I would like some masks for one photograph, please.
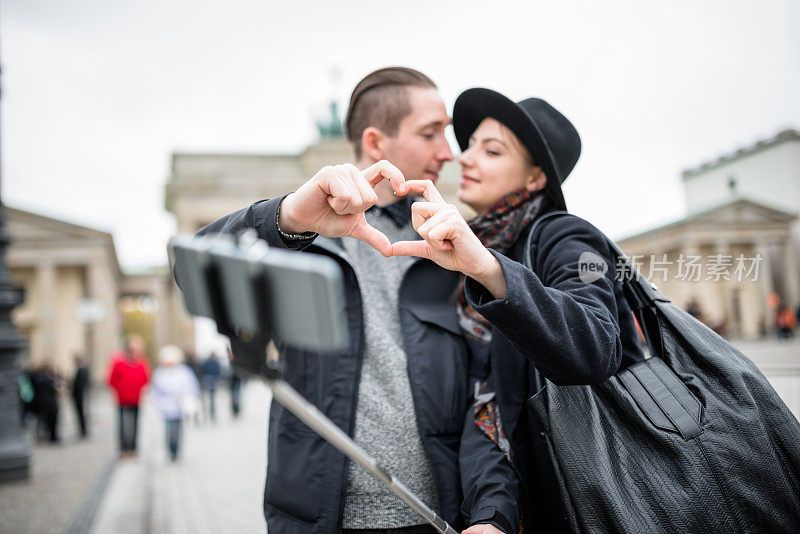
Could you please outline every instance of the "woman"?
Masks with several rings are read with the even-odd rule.
[[[555,476],[542,440],[540,424],[526,406],[526,400],[538,391],[535,385],[542,375],[556,384],[590,384],[604,382],[620,368],[642,359],[633,318],[615,274],[616,259],[599,230],[578,217],[562,215],[543,219],[533,238],[532,271],[522,265],[531,225],[550,210],[567,210],[560,186],[576,164],[580,153],[580,137],[568,119],[542,99],[532,98],[516,103],[489,89],[470,89],[458,96],[453,113],[454,132],[463,152],[459,159],[463,170],[458,198],[476,211],[477,217],[467,224],[453,205],[445,204],[431,183],[408,181],[408,188],[425,194],[426,201],[413,205],[413,224],[424,241],[394,243],[392,255],[419,255],[467,275],[460,313],[461,325],[476,354],[486,354],[487,368],[476,389],[475,424],[465,425],[465,439],[462,448],[462,480],[466,502],[463,509],[494,508],[496,527],[504,523],[497,513],[516,520],[507,503],[514,497],[501,465],[469,461],[470,452],[490,438],[503,453],[520,477],[520,505],[525,532],[567,530],[567,525]],[[586,276],[578,266],[585,258],[606,264],[604,276]],[[469,533],[496,532],[476,525]]]
[[[157,405],[165,420],[166,426],[167,446],[171,461],[177,461],[180,449],[181,423],[188,407],[196,405],[199,392],[199,384],[193,372],[183,362],[183,354],[181,348],[171,345],[162,347],[159,353],[160,365],[154,373],[152,381],[152,389]]]

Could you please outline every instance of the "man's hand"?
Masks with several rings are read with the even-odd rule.
[[[418,192],[424,194],[425,202],[412,203],[412,225],[423,239],[422,241],[402,241],[394,243],[391,247],[391,254],[395,256],[416,256],[429,259],[446,269],[461,272],[473,278],[483,285],[497,298],[505,297],[506,288],[505,279],[499,262],[483,245],[470,228],[455,206],[446,203],[431,181],[425,180],[410,180],[405,183],[405,187],[408,192]]]
[[[491,525],[481,524],[472,526],[465,530],[463,530],[461,534],[504,534],[502,530],[501,530]]]
[[[373,188],[384,179],[389,180],[396,195],[406,195],[404,176],[396,167],[387,161],[382,160],[361,171],[351,164],[338,165],[334,167],[325,167],[296,191],[285,198],[281,204],[279,223],[281,230],[288,233],[314,232],[327,237],[352,237],[369,243],[385,256],[391,256],[391,244],[385,235],[367,224],[363,213],[377,202],[377,196]]]

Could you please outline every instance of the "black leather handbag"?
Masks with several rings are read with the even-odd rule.
[[[527,402],[545,430],[542,436],[551,457],[572,529],[576,532],[800,532],[800,424],[754,364],[720,336],[674,305],[629,264],[623,253],[609,240],[609,244],[630,270],[623,283],[625,294],[647,339],[651,357],[622,370],[602,384],[593,386],[557,386],[540,377],[540,391]],[[536,229],[541,221],[567,212],[551,212],[540,218],[529,233],[526,266],[530,268]]]

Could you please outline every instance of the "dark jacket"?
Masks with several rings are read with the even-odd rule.
[[[408,371],[419,431],[433,471],[438,493],[441,516],[457,529],[463,526],[460,516],[461,496],[458,462],[459,443],[470,394],[467,385],[469,356],[457,322],[455,298],[460,276],[420,258],[408,270],[399,289],[399,316],[408,364]],[[269,425],[267,477],[264,500],[264,511],[270,532],[287,533],[338,533],[342,517],[349,460],[276,402],[271,405]],[[355,422],[355,412],[364,346],[364,327],[361,297],[354,271],[342,254],[341,240],[318,237],[304,250],[334,258],[342,268],[345,290],[342,312],[349,318],[350,346],[345,352],[333,354],[319,354],[288,348],[282,350],[285,378],[298,392],[314,404],[337,425],[352,436]],[[248,208],[222,218],[201,230],[200,234],[222,232],[235,234],[246,228],[252,228],[272,246],[286,248],[277,231],[277,210],[282,197],[257,203]],[[263,345],[251,349],[235,338],[232,342],[234,362],[263,359]],[[394,473],[402,481],[404,474]]]
[[[643,358],[632,313],[623,296],[621,282],[616,279],[616,259],[603,234],[589,223],[577,217],[564,215],[543,221],[537,230],[532,249],[533,273],[521,264],[528,234],[527,228],[506,255],[493,252],[500,262],[506,279],[507,291],[505,298],[496,300],[484,287],[469,279],[465,283],[466,300],[493,325],[489,359],[490,371],[489,380],[495,391],[505,432],[511,443],[515,467],[521,480],[526,531],[554,532],[567,529],[555,477],[542,437],[539,423],[527,407],[526,400],[538,391],[537,384],[544,377],[559,385],[594,384],[603,382],[623,367]],[[466,485],[475,484],[474,496],[489,495],[496,499],[504,483],[497,469],[489,464],[487,473],[462,473]],[[579,276],[579,257],[588,251],[604,259],[609,265],[605,275],[598,280],[586,284]],[[480,476],[484,477],[483,484],[469,480]],[[476,506],[468,501],[465,506]]]
[[[90,383],[88,368],[86,365],[81,365],[76,370],[72,385],[72,397],[77,400],[83,399]]]
[[[215,390],[222,375],[221,364],[216,358],[208,357],[203,363],[201,367],[202,381],[203,387],[210,390]]]

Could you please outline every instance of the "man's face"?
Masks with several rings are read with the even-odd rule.
[[[137,336],[130,336],[127,341],[128,353],[131,354],[139,354],[143,352],[144,348],[144,341],[141,337]]]
[[[391,162],[401,170],[406,179],[427,179],[437,182],[443,163],[454,158],[444,134],[445,128],[450,122],[444,103],[436,90],[431,88],[409,87],[408,92],[412,112],[402,120],[396,136],[386,138],[383,157]]]

